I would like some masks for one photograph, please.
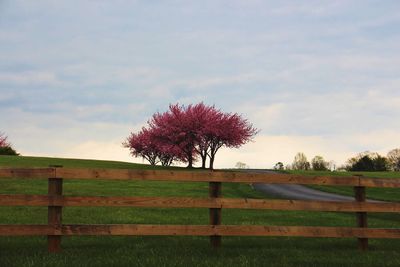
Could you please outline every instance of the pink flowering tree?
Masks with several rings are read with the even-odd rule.
[[[201,160],[202,168],[206,168],[206,163],[210,146],[210,142],[209,138],[207,138],[216,120],[222,113],[213,106],[207,106],[202,102],[195,105],[190,105],[186,108],[184,113],[187,118],[187,120],[194,129],[195,135],[195,141],[193,144],[193,149],[195,153],[199,156]]]
[[[255,128],[245,119],[236,113],[232,114],[229,113],[220,114],[215,120],[206,137],[208,145],[209,145],[208,156],[210,160],[209,168],[213,169],[216,154],[221,147],[238,148],[252,140],[252,139],[259,131]]]
[[[202,168],[206,168],[206,162],[209,158],[209,167],[213,170],[216,154],[221,147],[237,148],[251,140],[257,134],[257,130],[246,120],[236,113],[224,113],[212,106],[208,106],[203,103],[185,106],[177,104],[169,106],[168,112],[160,113],[155,113],[148,123],[148,128],[144,128],[137,134],[132,133],[124,145],[130,148],[133,156],[140,156],[146,159],[152,164],[156,165],[159,161],[164,165],[169,165],[175,160],[187,163],[189,168],[192,168],[197,159],[201,159]]]
[[[206,115],[206,119],[201,128],[201,140],[198,145],[197,150],[202,160],[202,167],[205,168],[207,157],[209,160],[209,168],[213,170],[216,154],[221,147],[237,148],[252,140],[252,138],[259,132],[249,122],[236,113],[232,114],[228,113],[224,113],[212,106],[207,108]]]
[[[8,142],[8,140],[7,136],[3,133],[0,132],[0,155],[19,155],[12,147],[11,143]]]
[[[0,132],[0,147],[5,147],[10,146],[10,145],[7,140],[7,136],[3,135],[5,134]]]
[[[154,114],[149,122],[149,126],[155,131],[158,142],[169,146],[170,149],[175,151],[178,153],[177,157],[183,162],[188,163],[188,167],[192,168],[194,163],[197,159],[195,148],[198,142],[198,127],[199,123],[195,123],[187,114],[187,108],[178,104],[174,105],[170,105],[168,112]]]
[[[132,156],[137,157],[141,157],[147,160],[151,165],[155,165],[159,162],[158,155],[158,151],[156,148],[156,146],[151,137],[151,134],[149,130],[143,127],[141,131],[137,133],[132,133],[123,144],[125,147],[129,148]]]
[[[141,157],[147,160],[151,165],[155,165],[160,162],[163,166],[169,166],[173,161],[178,159],[178,153],[172,148],[167,144],[161,143],[156,137],[154,129],[148,129],[143,127],[141,131],[137,133],[132,133],[126,140],[123,144],[125,147],[129,148],[132,155],[136,157]]]

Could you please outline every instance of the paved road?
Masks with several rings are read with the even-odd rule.
[[[353,201],[356,200],[352,197],[335,194],[321,191],[309,188],[305,186],[300,185],[288,184],[274,184],[254,183],[253,188],[257,190],[265,193],[269,195],[281,198],[303,200],[307,200],[330,201]],[[274,171],[260,170],[249,170],[247,171],[261,173],[270,172]],[[366,201],[377,202],[372,200],[368,200]]]

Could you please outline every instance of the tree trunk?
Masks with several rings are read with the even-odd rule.
[[[216,154],[221,146],[214,146],[216,147],[211,147],[209,155],[210,161],[210,162],[209,166],[212,171],[214,167],[214,162]]]
[[[189,156],[188,160],[188,164],[187,168],[193,168],[193,157],[191,156]]]
[[[210,162],[209,167],[212,171],[213,169],[214,163],[215,155],[212,155],[210,158]]]
[[[201,155],[202,161],[202,169],[206,169],[206,164],[207,154],[205,155]]]
[[[156,165],[155,159],[149,158],[148,160],[151,165]]]

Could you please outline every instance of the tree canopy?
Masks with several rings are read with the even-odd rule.
[[[239,114],[235,113],[225,113],[213,106],[208,106],[203,103],[199,103],[194,105],[170,105],[168,110],[162,113],[158,112],[154,114],[148,122],[147,127],[143,127],[139,133],[132,133],[123,144],[130,149],[132,155],[141,157],[147,160],[154,165],[160,162],[163,165],[169,165],[174,161],[186,162],[190,168],[200,157],[202,165],[202,168],[206,168],[206,161],[209,160],[209,168],[213,170],[216,154],[221,147],[237,148],[250,141],[258,132],[256,128]]]
[[[328,167],[329,163],[325,161],[323,157],[317,155],[312,159],[311,164],[313,170],[317,170],[321,171],[328,170]]]
[[[305,154],[301,152],[300,152],[296,154],[294,160],[292,164],[292,168],[295,170],[309,170],[310,168],[310,163],[309,163]]]
[[[396,171],[400,171],[400,148],[396,148],[388,152],[387,157],[389,164],[392,170]]]
[[[365,152],[360,153],[354,157],[349,159],[347,163],[347,167],[346,169],[350,171],[387,171],[389,168],[389,166],[387,158],[381,156],[377,153],[367,151]]]

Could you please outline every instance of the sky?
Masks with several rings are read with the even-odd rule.
[[[138,131],[155,112],[166,110],[171,103],[188,104],[202,102],[215,106],[227,112],[237,112],[250,121],[260,132],[253,141],[239,149],[222,149],[217,155],[215,164],[217,168],[234,167],[237,161],[244,162],[252,168],[271,168],[276,162],[291,163],[297,152],[304,152],[309,159],[319,154],[339,165],[355,154],[368,150],[384,154],[400,145],[400,1],[259,1],[255,0],[155,1],[82,1],[36,1],[0,0],[0,131],[7,134],[15,149],[23,155],[118,160],[142,163],[142,159],[133,159],[121,144],[131,132]]]

